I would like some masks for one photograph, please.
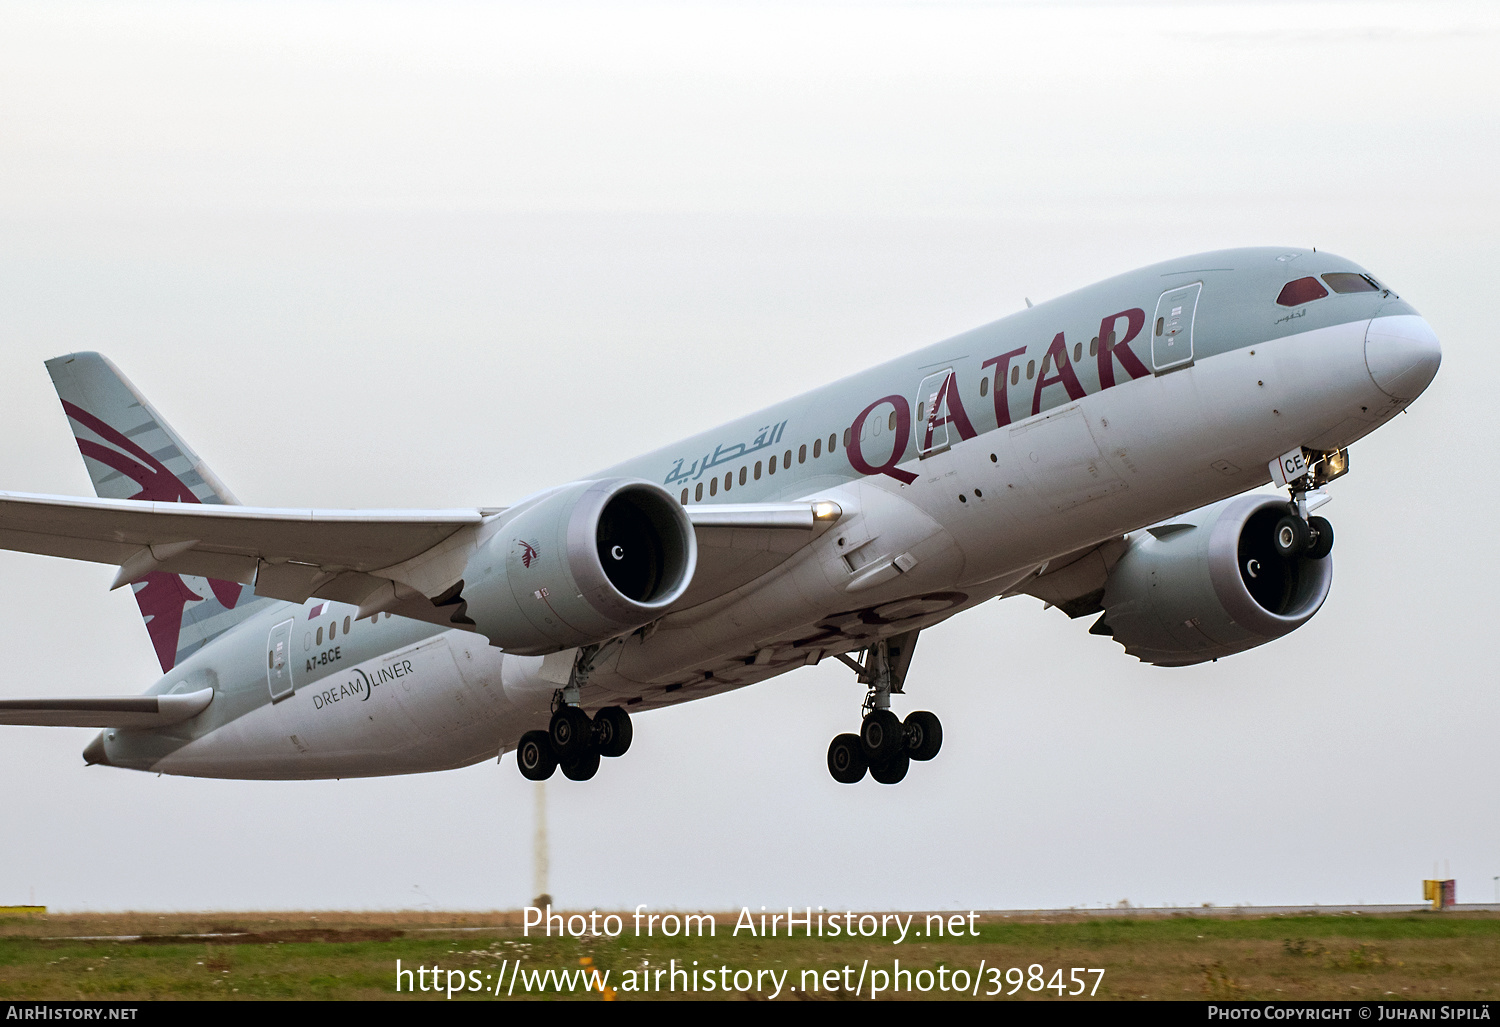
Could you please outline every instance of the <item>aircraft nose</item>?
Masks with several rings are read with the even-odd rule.
[[[1365,344],[1365,356],[1368,372],[1379,389],[1395,399],[1410,401],[1418,397],[1435,377],[1441,361],[1441,351],[1437,337],[1424,318],[1414,315],[1394,315],[1374,318],[1367,329]]]

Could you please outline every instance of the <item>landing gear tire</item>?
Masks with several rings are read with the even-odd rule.
[[[623,708],[616,706],[602,708],[594,715],[592,723],[594,748],[604,757],[621,757],[629,750],[633,736],[633,729],[629,715]]]
[[[1290,514],[1283,517],[1278,521],[1274,532],[1273,543],[1278,554],[1286,558],[1294,557],[1306,552],[1312,540],[1310,526],[1299,517]]]
[[[866,716],[861,727],[860,742],[864,755],[872,767],[885,763],[903,750],[905,743],[905,734],[899,718],[888,709],[875,709]]]
[[[546,731],[534,730],[525,733],[520,740],[517,750],[517,765],[523,777],[535,781],[544,781],[550,778],[558,767],[557,759]]]
[[[585,755],[592,747],[593,726],[587,714],[577,706],[560,706],[552,716],[548,733],[551,744],[559,762],[563,764],[566,772],[566,765]],[[580,780],[587,778],[574,778]]]
[[[1333,546],[1334,536],[1332,526],[1327,519],[1318,516],[1314,516],[1309,519],[1308,524],[1314,538],[1306,554],[1311,559],[1320,560],[1326,558],[1330,553]]]
[[[895,784],[903,780],[909,769],[910,759],[903,751],[882,764],[871,764],[870,771],[871,778],[880,784]]]
[[[942,728],[939,718],[931,712],[923,711],[916,711],[907,716],[902,724],[905,744],[905,754],[909,759],[919,761],[929,761],[939,753],[942,743]]]
[[[586,781],[592,778],[597,773],[600,763],[600,755],[597,749],[589,748],[585,753],[575,759],[561,763],[561,768],[565,777],[574,781]]]
[[[868,763],[864,754],[859,736],[846,733],[835,736],[829,748],[827,760],[830,773],[836,781],[846,784],[855,784],[864,777],[868,768]]]

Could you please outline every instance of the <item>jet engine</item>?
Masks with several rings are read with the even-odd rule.
[[[607,640],[650,623],[682,595],[691,582],[697,559],[696,537],[686,512],[664,488],[644,480],[617,479],[575,482],[520,506],[467,562],[462,593],[465,615],[495,646],[520,655],[540,655]]]
[[[1332,563],[1325,550],[1321,558],[1306,551],[1284,557],[1277,545],[1278,523],[1289,513],[1286,500],[1264,495],[1237,497],[1133,534],[1124,553],[1109,572],[1102,597],[1103,614],[1090,631],[1110,635],[1141,661],[1163,666],[1185,666],[1248,650],[1284,635],[1306,623],[1318,610],[1331,590]]]

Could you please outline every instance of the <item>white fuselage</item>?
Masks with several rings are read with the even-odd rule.
[[[833,499],[844,512],[838,522],[773,569],[718,598],[667,615],[646,637],[635,638],[591,678],[584,705],[622,704],[633,713],[735,688],[932,623],[1010,590],[1060,556],[1267,483],[1266,461],[1297,445],[1328,449],[1349,445],[1407,405],[1378,389],[1365,363],[1369,317],[1233,348],[1169,373],[1137,377],[1002,425],[978,392],[964,393],[976,434],[922,460],[908,452],[912,483],[830,467],[827,475],[784,476],[787,491],[725,494],[732,503],[764,498]],[[311,603],[268,610],[235,629],[242,652],[230,661],[260,671],[226,672],[225,639],[166,675],[156,691],[187,691],[213,683],[225,722],[206,731],[184,725],[156,757],[129,757],[125,730],[106,732],[113,763],[174,774],[255,778],[364,776],[455,768],[513,749],[522,733],[547,724],[553,693],[565,680],[543,658],[507,655],[476,634],[388,617],[354,623],[328,667],[317,661],[331,646],[314,644],[326,624],[342,625],[353,608]],[[296,691],[283,702],[265,701],[265,632],[290,616],[295,622],[291,641]]]

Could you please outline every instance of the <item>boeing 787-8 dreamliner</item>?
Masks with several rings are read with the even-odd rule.
[[[522,775],[586,780],[630,747],[633,714],[732,690],[829,659],[843,662],[866,690],[859,730],[833,739],[827,765],[837,781],[895,783],[941,748],[941,722],[930,712],[895,713],[920,632],[995,597],[1037,596],[1147,663],[1174,668],[1227,656],[1273,641],[1310,620],[1330,594],[1333,527],[1314,512],[1349,465],[1348,447],[1404,410],[1437,374],[1441,349],[1426,320],[1373,274],[1335,255],[1299,249],[1242,249],[1197,255],[1136,270],[1033,307],[624,463],[498,507],[421,510],[327,510],[244,507],[112,363],[96,353],[75,353],[46,363],[99,498],[0,493],[0,547],[118,566],[114,587],[131,587],[164,674],[142,696],[0,700],[0,723],[102,727],[83,753],[87,762],[184,776],[294,779],[400,774],[456,768],[515,750]],[[1288,494],[1245,494],[1274,480]]]

